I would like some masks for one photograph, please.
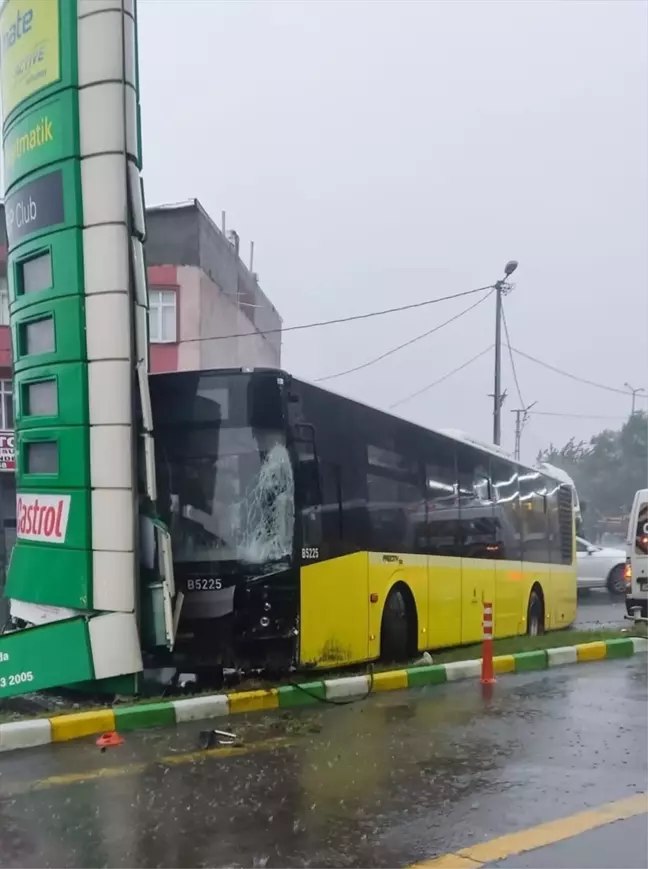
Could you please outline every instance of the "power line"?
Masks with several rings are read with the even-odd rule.
[[[503,300],[502,301],[501,312],[509,355],[512,371],[517,393],[520,404],[520,408],[524,409],[527,407],[522,396],[514,359],[511,347],[508,327],[505,312]]]
[[[310,323],[264,330],[255,330],[251,332],[184,339],[182,343],[202,342],[208,340],[221,340],[250,337],[295,331],[321,327],[363,320],[371,318],[419,308],[476,294],[493,288],[491,284],[469,290],[419,302],[361,314]]]
[[[621,415],[617,416],[593,415],[558,412],[536,411],[529,411],[530,415],[536,415],[553,417],[570,418],[597,420],[610,420],[619,421],[627,418]]]
[[[488,353],[493,349],[494,344],[492,344],[459,366],[446,373],[441,377],[418,390],[402,398],[388,406],[390,410],[420,395],[448,379],[455,374],[464,369]]]
[[[493,290],[467,308],[445,321],[437,325],[431,329],[361,364],[345,370],[329,375],[315,379],[315,382],[321,382],[337,378],[364,369],[429,336],[462,317],[484,302],[492,294]]]
[[[628,396],[630,393],[626,390],[599,383],[573,374],[543,361],[524,352],[513,347],[509,347],[514,353],[554,372],[562,375],[576,381],[607,391]],[[646,398],[647,396],[639,396],[637,397]]]

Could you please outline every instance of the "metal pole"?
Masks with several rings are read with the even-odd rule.
[[[645,391],[644,387],[634,388],[627,382],[623,385],[628,389],[631,394],[631,416],[634,416],[636,411],[636,398],[637,394],[646,392]]]
[[[521,456],[521,435],[529,417],[529,411],[538,403],[535,401],[526,407],[512,410],[511,412],[516,414],[515,437],[515,446],[514,455],[515,459],[519,460]]]
[[[521,418],[523,411],[518,409],[514,411],[516,415],[515,434],[515,440],[514,457],[517,461],[520,459],[521,443]]]
[[[495,445],[500,445],[501,441],[501,328],[502,295],[503,283],[501,280],[495,283],[496,298],[495,352],[494,373],[493,408],[493,441]]]

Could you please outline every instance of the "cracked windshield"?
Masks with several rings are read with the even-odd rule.
[[[238,560],[259,564],[287,557],[291,554],[294,519],[292,467],[282,432],[266,432],[255,434],[251,428],[221,428],[215,431],[196,432],[184,439],[170,464],[171,487],[179,491],[172,496],[171,538],[176,559],[181,562]]]
[[[648,846],[648,0],[0,0],[0,113],[2,128],[0,219],[0,869],[307,869],[505,869],[647,869]]]

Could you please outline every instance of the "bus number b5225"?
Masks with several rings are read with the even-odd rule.
[[[223,589],[222,579],[206,578],[199,578],[197,579],[188,579],[186,583],[186,591],[210,591]]]

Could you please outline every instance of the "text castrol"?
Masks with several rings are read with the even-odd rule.
[[[71,495],[39,495],[22,493],[17,496],[17,537],[21,539],[61,544],[65,542]]]

